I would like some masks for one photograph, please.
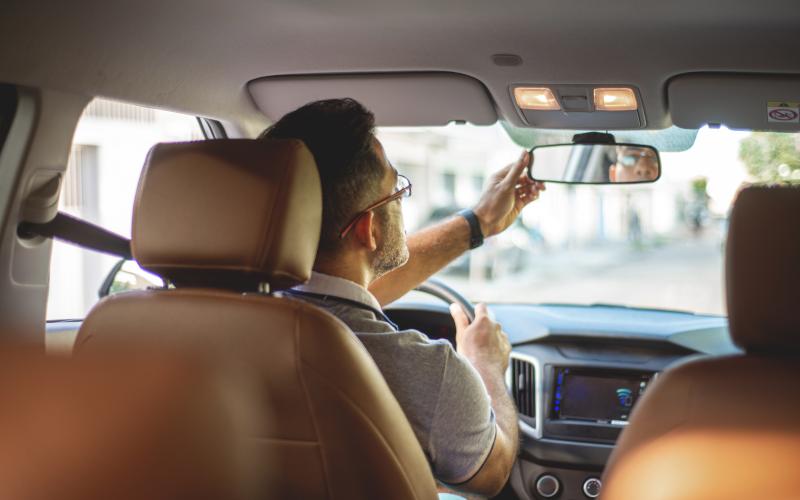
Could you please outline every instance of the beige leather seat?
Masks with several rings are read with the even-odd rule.
[[[732,338],[745,351],[743,355],[692,362],[665,372],[639,402],[607,465],[603,498],[609,500],[757,499],[772,500],[800,498],[800,311],[800,187],[749,187],[740,192],[731,215],[726,260],[728,313]]]
[[[300,141],[219,140],[206,142],[157,145],[149,154],[136,195],[132,234],[133,254],[141,266],[173,283],[177,288],[119,294],[101,301],[86,318],[78,335],[77,350],[120,339],[155,339],[174,346],[203,346],[246,367],[260,388],[263,406],[274,411],[269,431],[255,437],[264,456],[274,458],[262,468],[273,484],[271,498],[396,499],[436,498],[436,488],[428,463],[402,411],[365,349],[344,324],[328,313],[294,299],[256,293],[266,285],[274,292],[308,280],[317,248],[321,217],[321,191],[314,159]]]
[[[0,498],[19,500],[167,500],[211,498],[235,500],[257,499],[261,480],[252,466],[250,455],[252,445],[243,438],[257,412],[246,383],[232,372],[211,361],[193,355],[146,348],[104,349],[73,358],[45,356],[40,347],[3,344],[0,351]]]

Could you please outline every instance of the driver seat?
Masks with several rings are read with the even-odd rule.
[[[368,353],[353,334],[339,319],[309,304],[273,293],[308,280],[315,257],[321,225],[321,188],[314,158],[302,142],[294,140],[216,140],[190,143],[158,144],[149,153],[136,193],[132,231],[132,252],[141,267],[158,275],[174,287],[122,293],[108,297],[97,304],[82,324],[76,343],[78,353],[109,343],[158,342],[181,349],[205,349],[234,361],[248,371],[257,385],[265,412],[273,416],[261,435],[252,436],[272,488],[269,498],[350,499],[436,499],[436,486],[428,463],[403,412]]]
[[[800,187],[748,187],[740,192],[731,214],[726,259],[727,301],[731,338],[744,351],[743,355],[705,359],[684,364],[662,374],[638,403],[607,464],[602,498],[609,500],[715,500],[786,499],[799,497],[797,480],[800,461],[800,357]]]

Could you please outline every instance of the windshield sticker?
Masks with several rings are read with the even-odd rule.
[[[767,114],[768,122],[777,123],[800,123],[800,102],[792,101],[768,101],[767,106]]]

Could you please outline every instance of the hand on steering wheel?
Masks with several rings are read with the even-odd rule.
[[[435,278],[430,278],[419,286],[414,290],[429,294],[442,300],[449,304],[454,303],[458,304],[462,307],[470,322],[474,321],[475,315],[475,309],[473,304],[466,298],[450,286]]]

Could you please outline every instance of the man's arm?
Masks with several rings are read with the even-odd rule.
[[[491,398],[496,420],[497,431],[494,445],[490,454],[479,471],[470,481],[458,487],[464,491],[478,493],[491,497],[497,495],[507,482],[518,453],[519,440],[518,431],[518,416],[514,404],[507,391],[502,377],[479,370]]]
[[[408,239],[409,259],[405,265],[388,273],[372,282],[368,288],[383,306],[388,304],[402,296],[436,273],[464,252],[469,249],[470,230],[467,221],[462,217],[458,216],[412,234]],[[526,150],[518,160],[493,174],[479,202],[473,209],[480,223],[483,235],[487,238],[499,233],[511,225],[526,205],[537,198],[544,185],[530,180],[523,172],[533,159]]]
[[[498,494],[507,481],[517,456],[519,439],[518,430],[518,415],[514,404],[506,388],[504,375],[508,365],[511,348],[508,338],[502,331],[499,325],[489,318],[486,306],[480,303],[476,307],[476,317],[471,325],[460,306],[453,304],[450,309],[456,324],[458,351],[469,360],[480,376],[489,395],[497,426],[495,441],[491,452],[477,474],[466,483],[457,486],[459,490],[491,496]]]

